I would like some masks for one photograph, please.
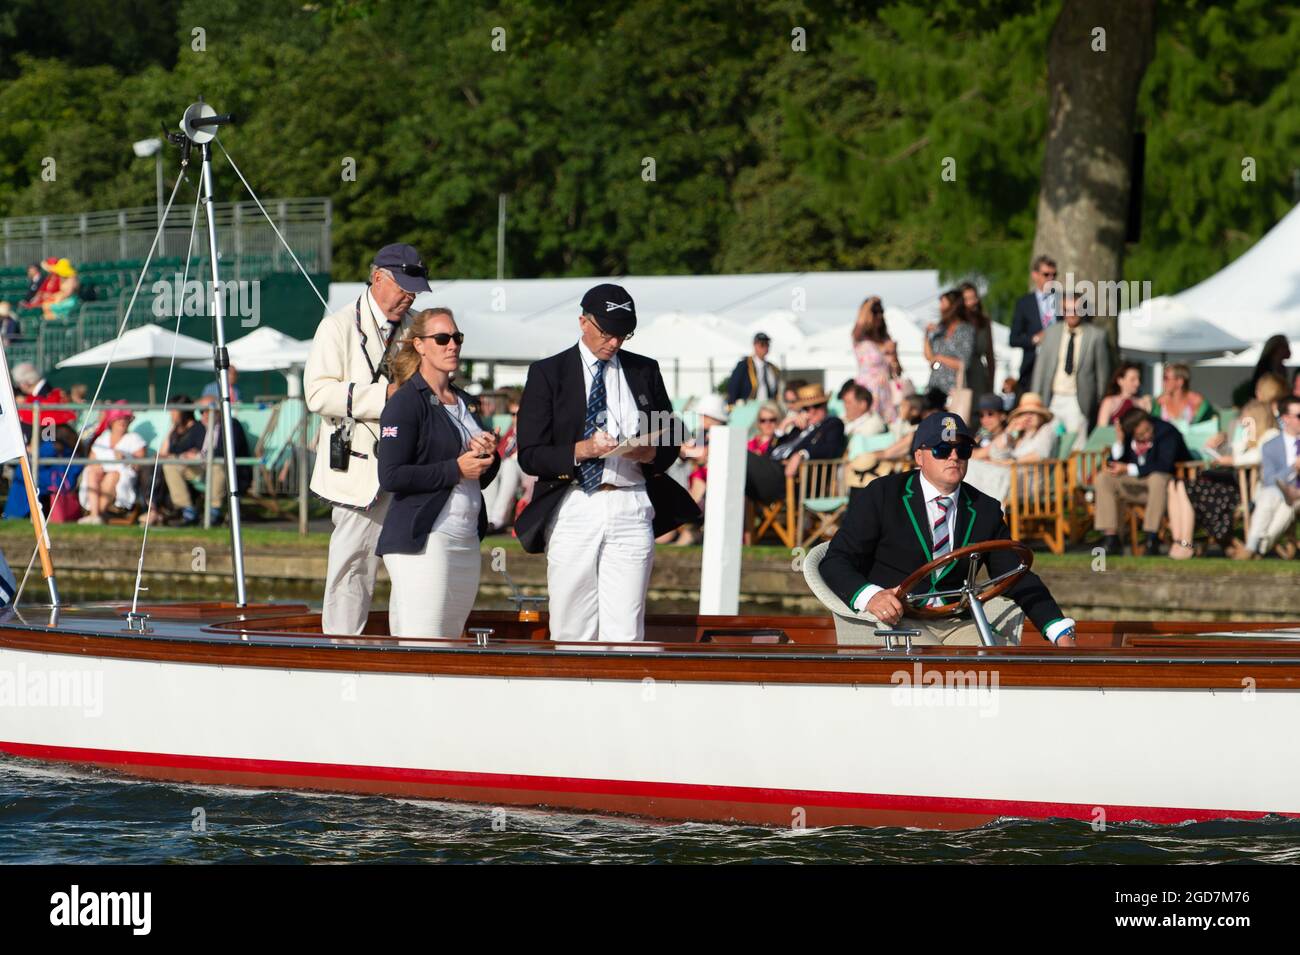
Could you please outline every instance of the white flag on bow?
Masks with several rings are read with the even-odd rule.
[[[0,463],[5,463],[24,456],[27,450],[18,416],[18,411],[7,359],[1,342],[0,345]]]

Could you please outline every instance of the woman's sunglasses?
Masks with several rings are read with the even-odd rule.
[[[418,335],[412,337],[427,339],[431,339],[439,346],[445,346],[454,341],[457,346],[463,345],[464,339],[464,334],[459,331],[455,333],[437,333],[426,335]]]
[[[973,446],[967,442],[956,445],[942,442],[935,445],[930,449],[934,458],[946,461],[954,450],[960,460],[969,460],[973,452]]]
[[[778,419],[774,417],[761,417],[757,420],[761,424],[767,423],[774,424],[778,423]]]

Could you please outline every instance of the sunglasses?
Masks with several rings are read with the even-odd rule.
[[[774,417],[760,417],[758,420],[760,424],[765,423],[769,423],[774,424],[778,423],[778,419]]]
[[[399,265],[385,265],[380,268],[391,270],[399,270],[408,276],[426,278],[427,280],[428,274],[427,267],[421,264],[401,264]]]
[[[941,442],[930,448],[933,457],[940,460],[946,460],[955,451],[959,460],[970,460],[974,449],[970,443],[957,444],[957,445]]]
[[[602,337],[603,341],[607,341],[613,339],[617,339],[624,342],[630,340],[634,337],[635,332],[632,331],[624,335],[615,335],[608,333],[593,319],[588,319]]]
[[[431,339],[439,346],[445,346],[454,341],[457,346],[463,345],[465,335],[459,331],[455,333],[437,333],[426,335],[411,336],[416,338]]]

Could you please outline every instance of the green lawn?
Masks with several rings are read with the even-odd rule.
[[[1300,560],[1288,561],[1273,559],[1243,562],[1220,558],[1199,558],[1178,562],[1163,556],[1107,558],[1106,570],[1129,570],[1145,572],[1209,575],[1300,574]],[[243,533],[245,545],[250,550],[269,550],[323,552],[328,546],[328,534],[320,530],[301,537],[295,530],[262,528],[255,524],[245,526]],[[60,545],[83,547],[96,540],[139,540],[143,529],[138,526],[101,526],[62,524],[50,526],[51,539],[56,548]],[[229,543],[229,529],[225,526],[206,530],[199,528],[152,528],[150,540],[222,546]],[[1079,550],[1058,556],[1045,551],[1035,551],[1034,568],[1045,570],[1088,570],[1095,559],[1089,551]],[[743,557],[754,560],[793,560],[795,555],[787,547],[762,545],[742,548]],[[0,521],[0,534],[8,540],[31,541],[31,525],[24,521]],[[482,543],[485,550],[501,547],[512,554],[523,550],[516,539],[507,535],[492,535]],[[665,557],[678,556],[699,558],[699,549],[660,545],[656,552]]]

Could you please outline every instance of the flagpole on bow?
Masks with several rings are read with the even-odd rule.
[[[61,604],[52,561],[49,551],[49,541],[32,471],[26,443],[23,439],[14,391],[2,340],[0,340],[0,462],[18,459],[23,479],[42,569],[49,591],[52,606],[57,608]],[[42,423],[33,416],[32,429],[39,429]]]

